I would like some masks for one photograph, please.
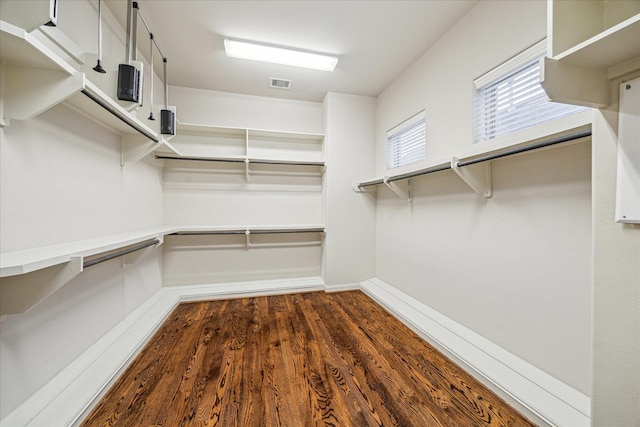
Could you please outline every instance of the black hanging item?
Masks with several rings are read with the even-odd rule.
[[[101,7],[101,0],[98,0],[98,54],[97,63],[93,70],[100,73],[106,73],[102,65],[102,30]]]
[[[58,0],[53,0],[53,4],[51,8],[51,18],[48,22],[44,24],[45,26],[56,27],[57,25],[58,4]]]
[[[131,64],[132,40],[132,21],[137,22],[137,12],[135,17],[132,16],[132,10],[137,8],[137,3],[130,0],[128,2],[127,24],[126,47],[126,64],[119,64],[118,73],[117,98],[122,101],[139,102],[140,88],[141,79],[140,72],[135,66]]]
[[[161,134],[168,135],[175,135],[175,112],[169,109],[168,102],[168,91],[167,68],[167,59],[163,57],[164,84],[164,109],[161,110]]]
[[[149,33],[150,39],[150,73],[149,77],[150,107],[150,112],[148,120],[156,121],[153,114],[153,106],[154,106],[153,102],[154,90],[153,86],[154,80],[154,59],[153,55],[154,47],[154,37],[152,33]]]

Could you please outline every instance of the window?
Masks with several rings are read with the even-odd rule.
[[[425,112],[423,111],[395,127],[387,132],[387,168],[390,169],[425,159],[426,153],[426,131]]]
[[[539,82],[540,69],[539,60],[546,55],[546,40],[543,40],[505,63],[474,81],[476,92],[474,103],[474,143],[481,142],[535,125],[586,110],[586,108],[560,103],[550,102]]]

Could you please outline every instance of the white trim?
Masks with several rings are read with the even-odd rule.
[[[88,413],[128,364],[148,341],[180,302],[228,298],[238,298],[255,296],[285,294],[301,292],[321,291],[325,289],[324,280],[319,277],[216,284],[208,285],[164,287],[153,295],[28,399],[1,421],[0,426],[65,426],[78,424],[84,415]]]
[[[360,284],[358,283],[348,283],[350,284],[330,285],[325,285],[325,291],[330,293],[333,292],[340,292],[358,290],[360,289]]]
[[[545,38],[498,66],[481,76],[475,79],[473,82],[477,91],[501,77],[504,76],[545,53],[547,48],[547,39]]]
[[[424,338],[440,347],[458,364],[483,378],[542,420],[551,425],[578,427],[590,425],[590,398],[584,394],[511,353],[499,346],[379,279],[375,278],[362,283],[360,289],[388,310],[396,317]]]

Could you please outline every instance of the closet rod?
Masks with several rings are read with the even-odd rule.
[[[451,167],[448,163],[447,165],[434,167],[420,170],[406,173],[400,175],[392,176],[387,179],[387,182],[393,182],[414,177],[451,169]]]
[[[468,161],[458,162],[457,166],[460,167],[468,166],[474,164],[492,160],[512,155],[530,151],[554,145],[579,139],[593,135],[591,129],[586,130],[554,138],[527,146],[501,153],[494,154],[474,159]]]
[[[245,235],[247,231],[251,234],[275,234],[312,233],[325,232],[324,228],[314,228],[312,229],[285,229],[263,230],[240,229],[236,230],[210,230],[188,231],[181,231],[170,234],[172,235]]]
[[[359,183],[358,186],[358,187],[363,188],[365,187],[378,185],[384,183],[384,180],[382,179],[378,179],[370,181]]]
[[[215,162],[245,163],[245,159],[241,158],[210,158],[196,157],[176,156],[156,154],[156,159],[167,160],[181,160],[192,161]],[[294,161],[274,160],[252,159],[248,158],[248,162],[251,164],[261,164],[284,165],[307,166],[325,166],[324,162],[302,162]]]
[[[138,251],[148,247],[156,245],[160,243],[160,239],[154,239],[145,241],[138,244],[127,247],[115,252],[99,257],[84,261],[83,264],[83,269],[109,260],[126,255],[130,253]]]
[[[125,123],[138,132],[153,141],[159,144],[160,140],[158,136],[152,134],[136,124],[133,120],[125,115],[120,113],[111,106],[98,97],[94,95],[89,91],[84,88],[81,92],[113,115],[120,120]]]

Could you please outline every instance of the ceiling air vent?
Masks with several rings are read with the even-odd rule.
[[[290,89],[291,85],[291,80],[276,78],[271,77],[273,78],[270,78],[269,87],[273,88],[282,89]]]

